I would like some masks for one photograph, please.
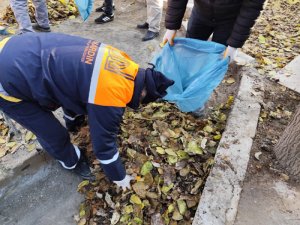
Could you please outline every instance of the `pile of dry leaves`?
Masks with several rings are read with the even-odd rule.
[[[258,61],[257,68],[260,73],[266,75],[273,76],[288,63],[300,54],[300,0],[268,0],[261,15],[252,30],[252,34],[244,46],[242,51],[252,56]]]
[[[10,153],[12,153],[11,154],[15,152],[21,147],[26,147],[27,151],[31,151],[36,149],[37,144],[36,137],[33,133],[24,129],[18,124],[12,120],[11,119],[9,123],[13,126],[13,128],[9,128],[7,124],[7,121],[4,120],[4,118],[0,112],[0,158]]]
[[[52,24],[56,23],[64,19],[70,18],[74,18],[78,15],[78,11],[74,2],[74,0],[70,0],[68,4],[66,5],[61,2],[62,1],[56,0],[47,0],[47,4],[49,20],[50,20]],[[13,12],[10,6],[8,6],[2,18],[2,20],[9,24],[13,24],[16,23],[16,20]],[[29,14],[32,22],[36,22],[34,14],[35,10],[31,0],[28,1]]]
[[[75,218],[79,225],[88,224],[133,224],[191,224],[199,201],[201,191],[211,168],[214,163],[214,155],[226,123],[227,115],[233,101],[232,95],[224,104],[219,105],[214,108],[207,119],[200,119],[179,111],[174,105],[167,103],[154,103],[150,104],[138,112],[126,111],[118,140],[123,161],[126,165],[127,173],[136,178],[132,183],[132,190],[124,193],[115,185],[110,182],[101,171],[99,163],[93,155],[90,141],[88,127],[83,128],[72,140],[86,150],[96,175],[96,182],[83,181],[78,187],[78,191],[85,194],[85,201],[81,205],[79,214]]]

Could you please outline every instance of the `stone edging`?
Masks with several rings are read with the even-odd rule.
[[[235,221],[244,178],[246,174],[251,149],[256,130],[261,107],[259,103],[262,101],[263,91],[263,85],[258,73],[255,69],[246,67],[242,72],[243,76],[241,80],[239,91],[229,118],[215,157],[215,164],[206,182],[198,207],[193,223],[193,225],[233,225]]]

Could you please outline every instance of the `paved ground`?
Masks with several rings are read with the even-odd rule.
[[[279,178],[276,179],[268,173],[264,174],[261,174],[248,178],[244,183],[243,189],[239,205],[237,217],[235,225],[300,225],[300,184],[291,184]]]
[[[0,225],[54,225],[63,225],[74,224],[73,216],[78,213],[79,205],[83,199],[83,196],[76,191],[78,185],[81,180],[79,177],[61,168],[59,164],[45,155],[41,155],[37,163],[24,164],[23,170],[10,182],[6,182],[3,186],[0,187]]]

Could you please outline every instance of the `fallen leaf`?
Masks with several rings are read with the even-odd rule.
[[[116,211],[114,211],[114,212],[111,219],[111,225],[114,225],[118,223],[120,219],[120,214]]]
[[[141,199],[136,195],[134,193],[132,196],[131,194],[130,201],[133,205],[134,204],[141,205],[142,203]]]
[[[259,161],[260,159],[261,154],[262,156],[262,152],[256,152],[254,155],[257,160]]]
[[[187,210],[187,206],[185,201],[180,199],[178,201],[177,199],[177,204],[179,211],[181,215],[184,215]]]
[[[4,156],[8,150],[4,148],[0,148],[0,158]]]
[[[163,186],[161,190],[164,194],[167,194],[174,186],[174,185],[172,182],[171,184],[167,186]]]
[[[0,138],[0,144],[5,144],[6,142],[6,140],[2,138]]]
[[[132,185],[132,187],[136,194],[142,198],[145,198],[146,196],[146,192],[148,188],[147,184],[146,186],[144,182],[136,182],[136,183]]]
[[[81,182],[78,186],[77,191],[80,192],[85,185],[86,187],[89,183],[89,180],[85,180]]]
[[[143,175],[146,175],[148,173],[150,173],[153,168],[153,166],[151,162],[149,161],[148,161],[144,163],[141,169],[141,173],[140,171],[141,175],[145,176]]]
[[[197,143],[196,141],[190,141],[188,144],[187,148],[185,150],[187,153],[197,155],[202,155],[203,153],[202,149],[200,147]]]
[[[232,84],[236,82],[234,78],[230,77],[232,78],[227,79],[226,82],[228,84]]]
[[[133,208],[132,205],[126,205],[124,209],[125,213],[128,214],[132,213],[133,212]]]
[[[27,151],[31,152],[32,151],[36,149],[36,144],[34,143],[32,144],[28,144],[27,147]]]
[[[16,142],[8,142],[6,145],[6,147],[12,148],[13,147],[16,145]]]
[[[164,148],[160,147],[156,147],[156,152],[160,154],[165,154],[165,152]]]
[[[183,218],[183,217],[180,213],[177,208],[176,208],[173,213],[172,218],[173,220],[178,221],[182,220]]]
[[[258,37],[259,43],[264,44],[266,43],[266,40],[264,36],[263,35],[259,35]]]
[[[110,193],[106,193],[105,196],[105,200],[109,207],[113,209],[115,209],[115,204],[112,200],[110,195],[108,194]]]
[[[81,221],[78,222],[78,225],[85,225],[87,221],[85,220],[87,219],[83,218],[79,220]]]
[[[27,131],[25,137],[25,142],[27,142],[32,139],[34,135],[31,131]]]

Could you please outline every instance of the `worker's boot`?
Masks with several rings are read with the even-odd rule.
[[[87,160],[85,156],[84,156],[82,152],[81,151],[81,155],[79,161],[77,163],[76,167],[73,169],[72,169],[75,173],[79,175],[83,178],[89,180],[95,180],[95,176],[92,173]]]

